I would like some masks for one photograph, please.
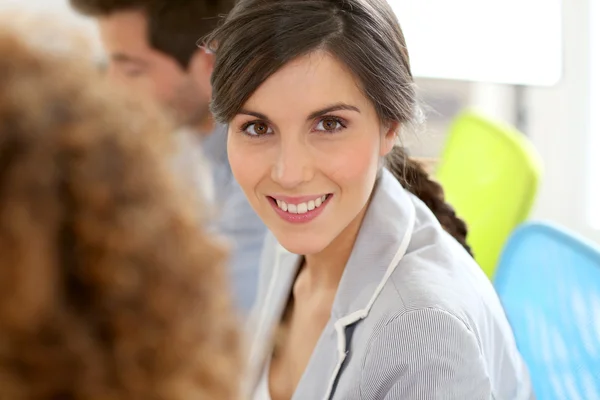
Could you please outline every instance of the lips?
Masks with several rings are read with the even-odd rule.
[[[274,197],[268,196],[269,201],[278,216],[286,222],[295,224],[298,223],[307,223],[318,217],[323,211],[332,198],[334,194],[327,194],[321,195],[296,197],[278,196]]]
[[[294,203],[274,198],[278,208],[285,212],[292,214],[304,214],[308,212],[308,211],[312,211],[322,206],[322,205],[327,199],[329,195],[322,195],[321,197],[317,197],[314,199],[303,202],[296,202]]]

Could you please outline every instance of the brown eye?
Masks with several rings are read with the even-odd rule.
[[[272,133],[272,131],[267,123],[263,122],[254,122],[247,124],[244,129],[245,133],[250,136],[259,136]]]
[[[323,120],[323,126],[325,130],[335,130],[337,127],[338,122],[334,119],[332,118],[328,118]]]
[[[336,132],[345,126],[340,122],[341,121],[337,118],[333,117],[323,117],[319,122],[315,129],[315,130],[323,132]]]
[[[254,124],[254,132],[258,135],[260,135],[268,132],[268,125],[264,123],[260,122]]]

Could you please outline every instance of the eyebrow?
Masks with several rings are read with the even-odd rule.
[[[360,109],[354,106],[343,103],[338,103],[333,105],[332,105],[317,111],[311,113],[307,118],[307,120],[312,120],[318,117],[331,112],[343,110],[354,111],[360,113]]]
[[[309,121],[326,114],[332,112],[342,110],[354,111],[360,113],[360,109],[358,107],[350,105],[343,103],[338,103],[310,113],[307,119]],[[258,112],[242,109],[238,114],[253,116],[266,121],[270,121],[268,117],[264,114]]]
[[[120,53],[114,53],[111,55],[111,59],[116,62],[127,63],[134,63],[139,64],[144,66],[148,64],[145,61],[138,58],[132,57],[126,54]]]

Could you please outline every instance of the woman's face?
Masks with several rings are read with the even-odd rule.
[[[374,186],[380,158],[389,152],[395,141],[395,126],[382,126],[371,102],[364,96],[352,74],[332,56],[324,52],[316,52],[292,61],[270,77],[257,89],[230,123],[228,138],[228,153],[233,173],[254,209],[283,246],[293,253],[306,255],[320,252],[359,222]]]

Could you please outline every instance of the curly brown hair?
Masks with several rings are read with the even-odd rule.
[[[169,128],[149,106],[126,98],[106,87],[94,70],[67,58],[60,58],[38,51],[13,32],[0,28],[0,400],[13,400],[226,399],[236,399],[240,366],[238,336],[226,284],[223,249],[199,227],[191,200],[172,175],[165,150]]]

